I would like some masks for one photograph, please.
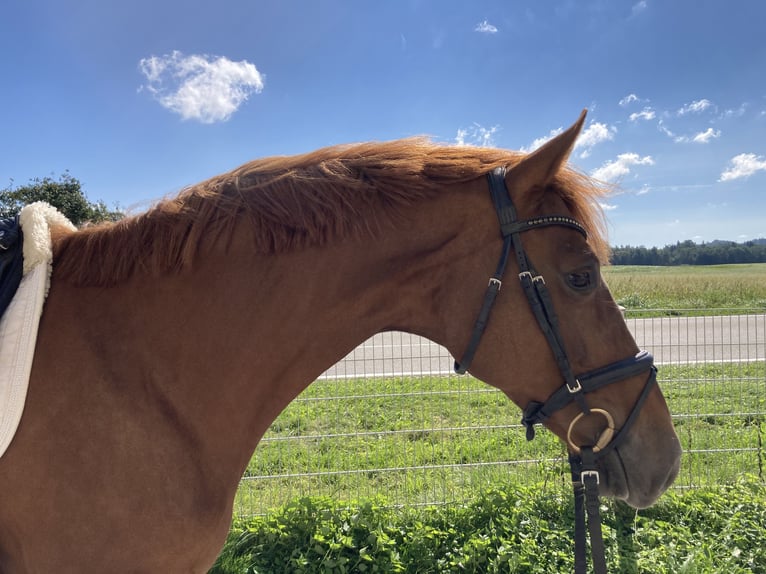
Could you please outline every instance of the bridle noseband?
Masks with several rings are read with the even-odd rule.
[[[536,273],[522,245],[520,234],[537,228],[554,225],[572,228],[587,238],[587,233],[582,224],[568,216],[541,216],[518,221],[516,211],[505,183],[506,169],[500,166],[487,174],[491,194],[500,224],[503,246],[495,274],[490,278],[481,309],[462,359],[455,363],[455,371],[462,375],[469,369],[489,320],[490,313],[500,289],[510,253],[514,252],[519,269],[519,280],[536,319],[551,349],[565,383],[543,403],[531,401],[523,411],[522,423],[526,428],[527,441],[535,437],[535,424],[542,423],[555,413],[574,402],[582,410],[570,423],[566,438],[571,452],[569,457],[575,496],[575,574],[585,573],[586,567],[585,510],[587,510],[594,570],[598,574],[606,573],[598,496],[599,474],[596,464],[598,460],[617,448],[625,439],[656,381],[656,371],[651,354],[643,350],[637,355],[576,376],[566,354],[553,303],[542,276]],[[648,372],[648,378],[631,412],[620,429],[616,431],[612,415],[604,409],[591,408],[586,399],[586,394],[613,383]],[[582,418],[592,414],[601,415],[608,425],[594,445],[578,445],[573,442],[572,432]]]

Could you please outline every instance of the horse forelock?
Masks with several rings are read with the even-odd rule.
[[[351,235],[376,234],[384,222],[394,221],[403,208],[437,193],[447,185],[473,180],[502,165],[513,165],[522,157],[521,153],[491,148],[439,145],[422,137],[388,142],[335,146],[300,155],[260,159],[183,190],[175,197],[161,201],[144,213],[115,222],[87,227],[57,240],[54,246],[54,266],[57,278],[84,285],[111,285],[125,280],[137,273],[161,273],[178,270],[191,265],[203,241],[220,238],[231,231],[240,216],[248,219],[253,236],[253,249],[262,253],[279,253],[325,243]],[[605,190],[586,176],[567,168],[558,174],[552,186],[590,233],[590,241],[595,253],[604,261],[608,256],[608,246],[604,233],[603,217],[596,200]]]

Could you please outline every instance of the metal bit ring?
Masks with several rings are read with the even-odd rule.
[[[597,408],[592,408],[590,414],[600,414],[607,420],[607,428],[602,431],[596,443],[592,448],[593,452],[596,453],[606,447],[611,441],[615,432],[615,427],[614,420],[610,413],[605,410]],[[581,411],[571,422],[567,434],[567,442],[569,446],[575,454],[581,453],[581,448],[575,444],[572,439],[572,432],[577,423],[587,414]]]

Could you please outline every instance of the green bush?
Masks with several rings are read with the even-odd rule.
[[[235,523],[226,546],[211,574],[293,573],[297,574],[313,572],[332,573],[360,572],[373,573],[404,572],[396,547],[397,541],[390,535],[395,533],[389,525],[395,522],[394,512],[371,500],[355,506],[343,505],[326,497],[299,499],[267,517],[254,519],[248,523]]]
[[[510,485],[477,494],[473,502],[418,509],[387,507],[383,498],[353,504],[338,502],[326,497],[302,498],[264,517],[235,521],[228,541],[211,574],[402,573],[559,573],[573,570],[573,509],[570,495],[538,488]],[[656,507],[638,512],[621,503],[607,502],[603,507],[603,527],[610,571],[629,573],[766,573],[766,484],[757,478],[745,478],[730,486],[668,493]]]

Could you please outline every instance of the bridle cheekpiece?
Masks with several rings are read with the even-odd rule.
[[[552,300],[543,277],[535,271],[523,247],[520,233],[551,225],[569,227],[587,237],[587,231],[581,223],[567,215],[548,215],[519,220],[505,182],[506,168],[500,166],[487,174],[490,192],[500,224],[503,246],[495,272],[489,279],[483,302],[466,349],[460,361],[455,361],[455,371],[462,375],[469,369],[489,320],[491,311],[500,289],[510,255],[513,250],[518,266],[520,283],[537,321],[550,347],[565,383],[544,402],[530,402],[523,411],[522,423],[525,427],[527,440],[532,440],[535,435],[535,424],[544,422],[555,413],[574,402],[582,411],[569,423],[567,439],[575,498],[575,574],[586,572],[585,511],[587,511],[594,571],[598,574],[606,574],[606,567],[599,509],[598,488],[600,477],[596,463],[624,441],[656,381],[656,372],[652,355],[643,350],[634,356],[579,375],[575,375],[565,350]],[[631,412],[620,429],[616,430],[613,416],[603,408],[590,408],[586,395],[604,386],[648,372],[647,380]],[[573,432],[577,424],[585,417],[593,414],[602,416],[607,424],[594,445],[578,445],[574,443]]]

